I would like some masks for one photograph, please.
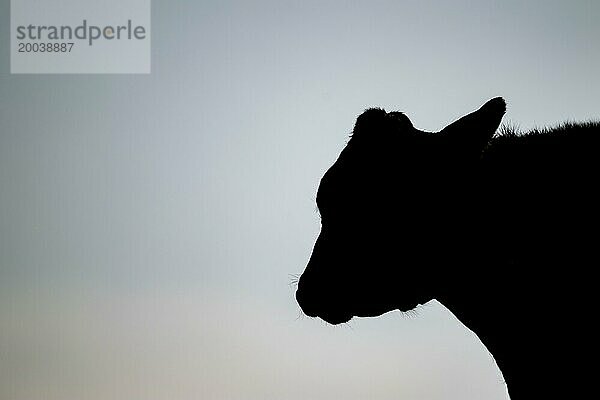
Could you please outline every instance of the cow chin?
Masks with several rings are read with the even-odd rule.
[[[350,321],[353,317],[353,316],[349,314],[339,313],[323,313],[317,316],[322,319],[324,321],[332,325],[336,325],[346,323]]]
[[[370,308],[362,307],[347,313],[345,312],[331,312],[321,311],[312,316],[320,318],[329,324],[336,325],[346,323],[355,317],[362,318],[378,317],[389,312],[398,311],[405,312],[409,312],[417,308],[420,303],[409,303],[400,305],[395,308],[388,306],[375,306]]]
[[[403,305],[396,308],[388,307],[376,307],[368,308],[362,307],[347,313],[345,312],[318,312],[315,316],[320,318],[329,324],[336,325],[348,322],[354,317],[361,318],[366,318],[377,317],[387,313],[395,311],[407,312],[416,308],[419,304],[416,303],[408,305]]]

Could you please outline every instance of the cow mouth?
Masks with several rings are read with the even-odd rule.
[[[324,321],[332,325],[336,325],[345,323],[349,321],[353,318],[353,315],[349,313],[331,311],[315,310],[308,309],[301,306],[302,311],[306,316],[314,318],[320,318]]]

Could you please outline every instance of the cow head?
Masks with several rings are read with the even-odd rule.
[[[414,128],[408,117],[400,112],[386,112],[382,109],[368,109],[358,117],[351,138],[337,160],[321,179],[316,200],[321,219],[321,231],[307,266],[299,281],[296,298],[305,315],[321,318],[332,324],[343,323],[355,316],[376,316],[395,309],[406,311],[433,298],[439,284],[433,280],[447,261],[458,257],[466,240],[461,241],[461,229],[468,229],[468,216],[471,188],[482,151],[496,130],[506,109],[504,99],[496,98],[489,101],[478,110],[458,120],[439,132],[425,132]]]

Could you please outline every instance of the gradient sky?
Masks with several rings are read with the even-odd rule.
[[[418,129],[436,130],[494,97],[502,94],[509,104],[505,120],[523,128],[600,117],[599,1],[370,1],[366,2],[284,1],[152,2],[152,73],[148,75],[9,75],[9,0],[0,0],[0,56],[0,398],[8,400],[64,399],[461,399],[507,399],[500,372],[477,338],[435,300],[423,307],[414,318],[396,312],[335,327],[299,315],[290,275],[302,272],[319,229],[314,200],[319,179],[343,147],[357,115],[368,106],[405,111]]]

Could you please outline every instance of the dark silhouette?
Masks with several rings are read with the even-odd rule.
[[[356,317],[376,316],[395,309],[407,311],[434,298],[450,309],[460,321],[475,332],[494,357],[503,374],[512,399],[568,399],[594,389],[591,376],[595,360],[596,280],[599,200],[597,180],[600,122],[566,123],[551,129],[534,130],[523,135],[506,127],[493,138],[507,107],[502,98],[494,98],[477,110],[436,133],[417,130],[403,113],[372,108],[359,116],[347,146],[321,180],[316,199],[323,225],[308,265],[299,280],[296,298],[305,314],[337,325]]]

